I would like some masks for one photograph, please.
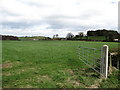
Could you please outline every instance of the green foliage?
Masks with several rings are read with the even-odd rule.
[[[66,37],[67,40],[72,40],[74,37],[75,36],[71,33],[68,33]]]
[[[103,30],[89,31],[87,32],[87,36],[105,36],[106,37],[106,41],[115,41],[113,40],[117,38],[118,39],[120,35],[117,31],[112,30],[108,30],[104,29]]]
[[[80,37],[76,35],[75,39],[78,40],[106,40],[106,37],[104,36],[86,36]]]
[[[88,40],[105,40],[107,38],[104,36],[88,36]]]

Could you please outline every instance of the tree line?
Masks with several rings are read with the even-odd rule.
[[[103,30],[89,31],[87,32],[87,36],[105,36],[107,41],[114,41],[112,40],[116,39],[120,38],[120,34],[116,31],[112,30],[107,30],[103,29]]]
[[[83,32],[80,32],[76,35],[71,34],[73,33],[68,33],[65,38],[60,38],[58,34],[53,35],[53,38],[47,37],[46,36],[44,40],[82,40],[89,41],[92,39],[88,38],[93,36],[94,37],[94,41],[97,41],[97,39],[100,35],[101,36],[105,37],[104,40],[99,40],[102,41],[114,41],[116,39],[120,40],[120,33],[117,33],[119,32],[112,30],[108,30],[105,29],[101,30],[94,30],[96,31],[91,30],[87,31],[87,32],[86,36]],[[15,36],[5,35],[0,35],[0,40],[21,40],[19,38]]]
[[[78,35],[73,35],[72,33],[68,33],[66,36],[67,40],[89,40],[88,37],[92,36],[96,36],[96,38],[99,36],[104,36],[105,38],[104,42],[105,41],[114,41],[114,39],[120,39],[120,33],[117,33],[119,32],[112,30],[108,30],[105,29],[101,30],[94,30],[96,31],[91,30],[87,31],[87,35],[83,35],[85,34],[83,32],[79,32]]]
[[[5,35],[0,35],[0,40],[19,40],[19,38],[15,36]]]

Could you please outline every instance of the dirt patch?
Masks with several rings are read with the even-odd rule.
[[[50,82],[52,79],[47,75],[42,75],[44,76],[40,75],[36,75],[36,76],[32,78],[32,81],[38,83],[42,83],[48,81],[46,82]]]
[[[94,84],[96,85],[92,85],[89,87],[86,88],[98,88],[98,85]]]
[[[21,62],[17,61],[18,62],[14,62],[6,61],[6,62],[2,64],[2,68],[11,68],[15,66],[17,66],[21,64]]]
[[[35,87],[30,85],[26,85],[26,86],[23,87],[25,88],[35,88]]]
[[[85,87],[88,88],[99,88],[100,84],[101,83],[103,79],[100,79],[96,80],[94,84],[89,87]]]
[[[51,79],[48,75],[44,75],[41,77],[47,80],[51,80]]]
[[[47,81],[52,80],[48,75],[42,75],[44,76],[39,75],[35,77],[37,78],[35,79],[43,81],[45,80],[49,80]]]
[[[23,74],[21,73],[32,71],[37,70],[34,68],[20,68],[22,69],[11,70],[13,71],[2,72],[2,75],[5,76],[9,76],[19,74]]]
[[[69,69],[65,70],[72,75],[74,74],[73,70]]]
[[[5,63],[7,64],[2,64],[2,68],[12,68],[13,66],[13,64],[11,63]]]
[[[11,76],[11,72],[2,72],[2,75],[5,76]]]
[[[75,87],[78,87],[80,84],[80,82],[76,80],[71,80],[73,79],[69,78],[66,80],[66,83],[70,83],[71,84]]]
[[[56,83],[57,88],[66,88],[66,84],[64,83]]]
[[[33,71],[37,69],[35,68],[30,67],[32,68],[30,68],[26,67],[28,68],[23,67],[25,68],[21,68],[14,71],[16,75],[17,74],[20,74],[26,72]]]

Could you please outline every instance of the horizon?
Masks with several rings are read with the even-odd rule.
[[[26,35],[28,36],[23,35],[19,35],[19,36],[16,35],[4,34],[5,35],[1,34],[0,35],[6,36],[10,36],[21,37],[50,37],[48,36],[35,35]],[[65,37],[63,37],[59,36],[59,33],[58,36],[60,38],[66,38],[66,37],[68,33],[67,33]],[[116,32],[120,33],[118,30],[110,30],[111,31],[118,31]],[[88,33],[84,33],[83,31],[83,35],[86,36],[87,34]],[[98,31],[96,30],[89,30],[86,32],[91,31]],[[110,31],[106,29],[97,29],[100,30],[105,30]],[[79,31],[77,34],[72,34],[75,35],[73,36],[78,35]],[[53,38],[54,35],[57,35],[55,34],[51,37],[49,38]],[[70,31],[69,33],[71,33]]]

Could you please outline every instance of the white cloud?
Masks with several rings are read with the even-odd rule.
[[[118,0],[8,0],[1,0],[0,3],[0,20],[2,23],[2,34],[24,35],[36,35],[53,36],[53,34],[59,34],[59,36],[64,36],[69,32],[71,32],[75,34],[79,32],[79,31],[83,31],[86,32],[86,30],[91,29],[97,29],[101,28],[112,29],[117,29],[118,23]]]

